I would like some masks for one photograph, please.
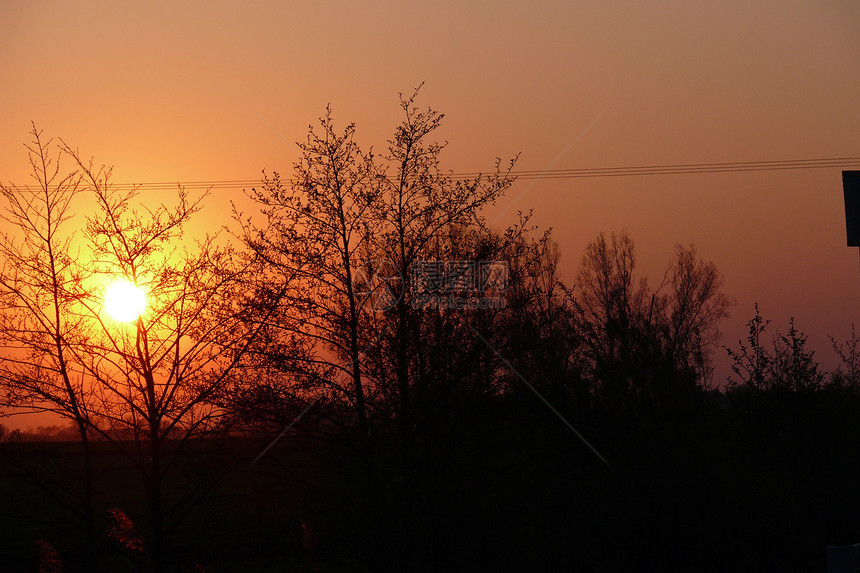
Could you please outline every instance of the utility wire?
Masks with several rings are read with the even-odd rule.
[[[833,168],[860,168],[860,157],[836,157],[829,158],[709,163],[677,164],[564,169],[511,171],[510,175],[520,180],[542,180],[583,178],[694,174]],[[170,190],[180,187],[188,189],[245,189],[260,186],[262,182],[258,179],[238,179],[236,180],[208,180],[177,182],[160,182],[118,183],[113,186],[118,189],[145,191]],[[452,173],[446,175],[451,179],[457,181],[472,179],[488,173],[472,172]],[[281,179],[285,183],[296,183],[291,179]],[[22,187],[29,189],[30,185]]]

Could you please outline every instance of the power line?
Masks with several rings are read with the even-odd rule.
[[[807,169],[833,167],[847,167],[860,165],[860,157],[804,159],[793,160],[740,162],[683,164],[628,167],[614,167],[553,170],[545,172],[535,171],[522,171],[518,173],[520,178],[563,178],[586,177],[625,176],[666,174],[703,173],[769,170],[800,169]]]
[[[834,167],[850,167],[860,165],[860,157],[802,159],[794,160],[714,163],[682,164],[628,167],[585,168],[579,169],[553,170],[545,172],[535,171],[522,171],[518,173],[519,179],[543,179],[589,177],[665,175],[711,173],[795,169],[810,169]]]
[[[584,178],[695,174],[787,170],[860,167],[860,157],[834,157],[828,158],[732,162],[680,164],[563,169],[531,170],[511,171],[510,175],[520,180],[543,180]],[[116,189],[146,191],[171,190],[180,187],[188,189],[244,189],[260,186],[262,181],[258,179],[239,179],[235,180],[213,180],[160,182],[124,183],[113,184]],[[459,181],[471,179],[483,174],[478,172],[447,173],[452,180]],[[285,183],[295,183],[293,179],[281,179]]]

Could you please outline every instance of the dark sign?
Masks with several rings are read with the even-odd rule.
[[[860,171],[842,171],[847,237],[847,242],[848,246],[860,246]]]

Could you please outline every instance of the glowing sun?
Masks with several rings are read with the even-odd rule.
[[[125,322],[133,321],[144,312],[146,305],[146,294],[142,287],[139,287],[128,281],[123,280],[115,282],[108,286],[105,295],[104,304],[104,308],[109,315],[116,321]]]

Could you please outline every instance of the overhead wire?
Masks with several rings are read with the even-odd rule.
[[[760,161],[722,162],[584,168],[532,170],[513,170],[507,174],[520,180],[540,180],[669,175],[791,170],[831,168],[860,168],[860,157],[829,157],[825,158]],[[159,182],[115,183],[114,188],[141,191],[152,191],[176,189],[180,187],[188,189],[243,189],[258,186],[263,182],[259,179],[237,179],[233,180],[212,180]],[[487,172],[452,172],[443,174],[455,181],[472,179],[482,175],[487,176]],[[293,183],[292,179],[281,179],[285,183]]]

